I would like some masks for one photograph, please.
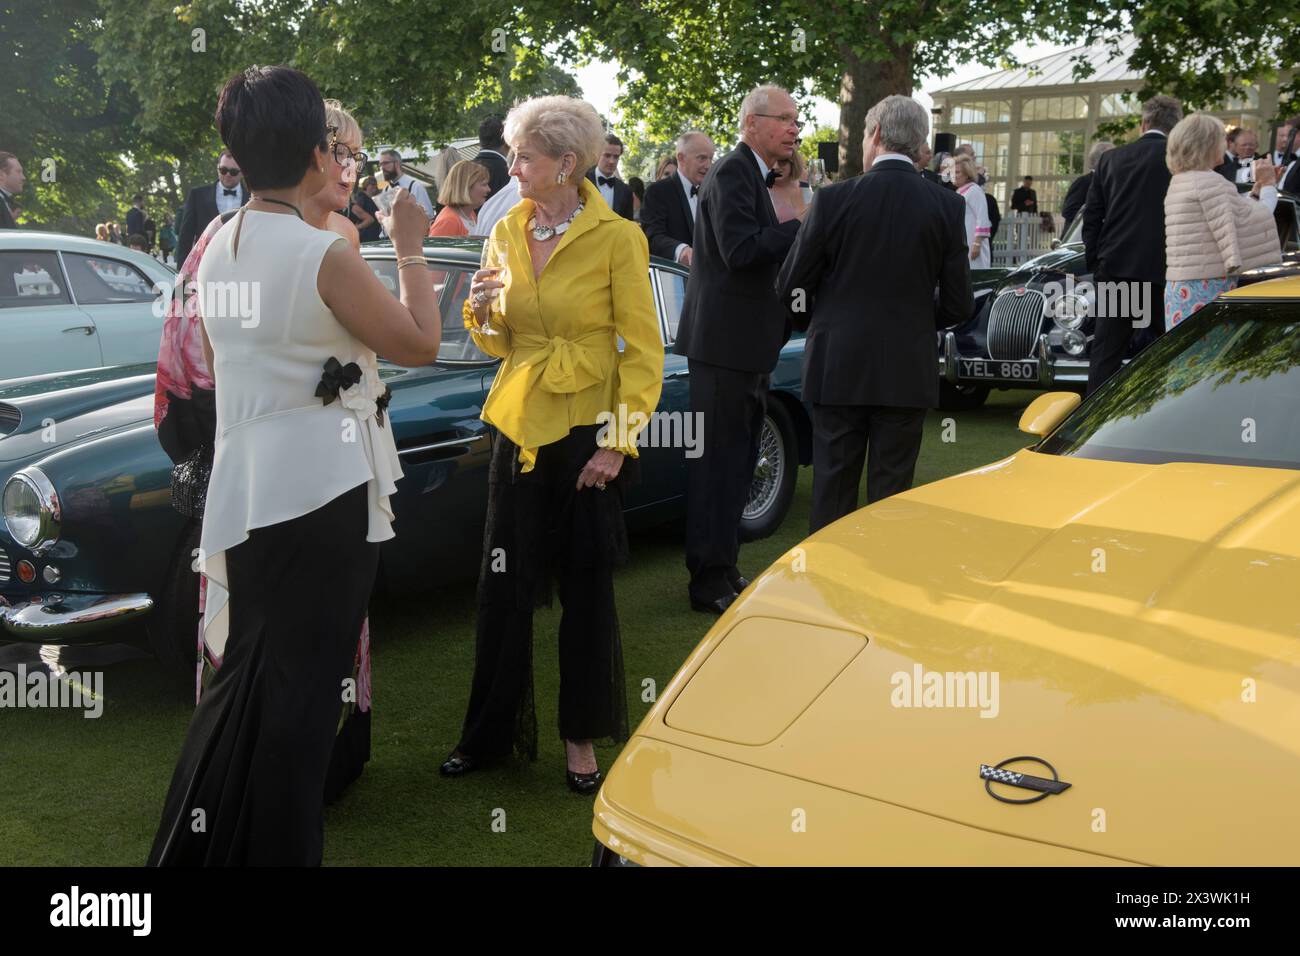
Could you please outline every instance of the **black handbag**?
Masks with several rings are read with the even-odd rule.
[[[214,449],[212,445],[202,445],[172,467],[171,492],[173,507],[182,514],[193,519],[203,519],[205,501],[213,464]]]

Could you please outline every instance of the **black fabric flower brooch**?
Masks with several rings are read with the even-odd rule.
[[[321,398],[324,405],[328,405],[338,399],[341,391],[357,384],[363,375],[360,366],[353,361],[344,366],[332,355],[324,364],[324,372],[315,390],[315,396]]]
[[[386,385],[384,391],[376,401],[377,410],[376,419],[379,427],[383,428],[385,423],[385,415],[391,399],[391,388]]]

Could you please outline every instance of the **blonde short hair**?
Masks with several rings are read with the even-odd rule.
[[[363,139],[363,135],[360,125],[338,100],[332,99],[324,100],[326,123],[326,127],[333,127],[335,140],[347,144],[356,143],[359,147]]]
[[[597,162],[605,142],[605,132],[598,113],[592,105],[580,99],[559,95],[530,98],[510,109],[505,121],[504,138],[516,151],[526,141],[534,142],[547,156],[558,158],[568,151],[575,155],[575,167],[570,177],[574,180],[581,178]]]
[[[959,170],[964,174],[968,182],[974,183],[978,184],[978,174],[975,161],[969,154],[961,153],[952,157],[953,161],[953,169],[954,175]]]
[[[1166,163],[1171,173],[1177,174],[1182,172],[1211,169],[1222,161],[1225,128],[1222,120],[1204,113],[1193,113],[1180,120],[1169,133],[1166,151]]]
[[[468,206],[473,204],[471,189],[480,182],[489,181],[489,174],[486,168],[476,162],[462,159],[453,165],[447,175],[438,193],[438,204],[446,206]]]

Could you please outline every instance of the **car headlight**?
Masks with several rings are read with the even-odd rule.
[[[20,470],[10,477],[4,487],[2,505],[5,527],[17,544],[38,553],[58,542],[61,525],[61,510],[57,494],[51,482],[39,468],[31,467]]]
[[[1091,304],[1085,295],[1075,292],[1069,292],[1058,297],[1052,305],[1052,312],[1055,323],[1064,330],[1074,330],[1079,328],[1091,311]]]
[[[1074,356],[1080,355],[1086,350],[1087,344],[1087,337],[1081,332],[1073,329],[1065,332],[1062,339],[1063,347],[1068,354]]]

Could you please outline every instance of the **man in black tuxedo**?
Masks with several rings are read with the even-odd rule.
[[[866,115],[863,151],[866,174],[821,189],[776,282],[779,295],[795,313],[810,312],[803,368],[803,399],[812,403],[814,484],[810,527],[811,533],[856,510],[864,460],[867,467],[867,502],[871,503],[911,488],[927,408],[936,407],[939,399],[937,329],[966,321],[974,311],[962,197],[919,176],[914,164],[927,136],[929,118],[924,107],[910,98],[894,94],[877,103]]]
[[[1231,152],[1225,161],[1215,169],[1231,183],[1253,184],[1253,166],[1258,146],[1258,137],[1252,130],[1238,127],[1229,133],[1227,139]]]
[[[692,247],[695,221],[698,210],[698,192],[713,162],[715,147],[711,139],[703,132],[692,130],[681,135],[676,142],[677,169],[674,174],[647,187],[642,203],[640,224],[647,237],[651,253],[690,266],[692,261]]]
[[[0,229],[19,229],[12,203],[12,197],[21,191],[25,183],[25,176],[22,165],[16,156],[10,152],[0,151]]]
[[[923,143],[917,158],[916,165],[921,176],[936,185],[942,185],[943,181],[939,174],[930,168],[934,153],[928,143]]]
[[[191,189],[187,199],[177,241],[176,260],[178,267],[182,265],[197,238],[216,216],[238,208],[248,202],[249,195],[242,183],[242,171],[229,151],[223,151],[218,158],[218,182]]]
[[[739,526],[753,476],[770,374],[791,329],[788,313],[773,289],[777,271],[794,241],[804,215],[780,224],[768,188],[777,177],[772,164],[793,154],[801,125],[795,103],[785,89],[762,85],[746,95],[740,110],[740,142],[734,150],[712,166],[700,189],[692,246],[692,264],[673,352],[688,358],[691,411],[701,417],[704,437],[701,456],[688,460],[686,562],[691,578],[688,590],[692,608],[720,615],[748,583],[737,568]]]
[[[510,179],[506,157],[509,151],[503,139],[504,120],[501,116],[492,113],[481,121],[478,133],[480,150],[472,160],[488,169],[490,191],[487,198],[497,193]]]
[[[1038,213],[1036,192],[1033,187],[1033,176],[1025,176],[1022,181],[1022,185],[1013,191],[1010,205],[1014,212]]]
[[[612,133],[605,136],[605,144],[595,168],[588,170],[587,178],[595,184],[609,207],[617,214],[632,221],[634,209],[632,189],[617,174],[618,163],[623,151],[622,141]]]
[[[128,236],[137,235],[145,235],[145,228],[146,216],[144,210],[144,194],[137,193],[132,199],[132,206],[128,211],[126,217],[126,232]]]
[[[1085,160],[1085,173],[1071,183],[1062,205],[1062,214],[1064,221],[1062,233],[1068,232],[1074,220],[1084,208],[1096,166],[1097,161],[1103,153],[1114,148],[1114,144],[1108,141],[1097,140],[1090,147]]]
[[[1104,153],[1098,160],[1085,205],[1082,230],[1087,268],[1097,282],[1122,283],[1128,288],[1127,301],[1147,302],[1147,314],[1097,315],[1090,352],[1087,390],[1090,395],[1120,367],[1133,337],[1135,321],[1143,328],[1139,341],[1146,344],[1163,332],[1163,295],[1166,267],[1164,199],[1171,177],[1165,158],[1167,135],[1182,117],[1180,102],[1168,96],[1155,96],[1143,105],[1140,137],[1133,142]],[[1121,297],[1106,295],[1105,300],[1114,301]]]

